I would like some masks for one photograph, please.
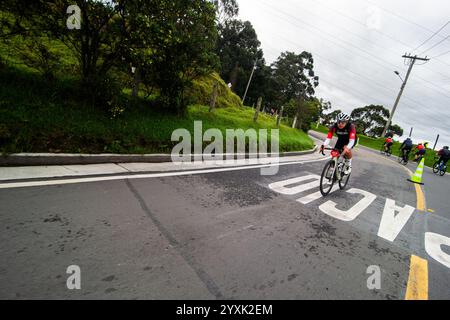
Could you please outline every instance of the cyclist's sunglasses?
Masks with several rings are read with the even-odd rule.
[[[349,121],[338,121],[338,124],[345,124]]]

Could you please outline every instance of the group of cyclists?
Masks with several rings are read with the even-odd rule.
[[[327,136],[320,149],[323,153],[324,148],[329,145],[334,134],[336,134],[338,138],[334,149],[339,150],[345,159],[345,167],[344,174],[347,175],[351,173],[352,163],[352,150],[357,142],[356,129],[355,125],[351,122],[351,116],[342,112],[337,115],[336,123],[330,127]],[[400,147],[400,151],[406,164],[407,160],[408,162],[409,154],[414,148],[415,152],[414,161],[420,162],[427,152],[428,143],[419,143],[415,148],[411,139],[408,137],[403,142]],[[450,158],[450,151],[448,146],[444,146],[437,154],[439,157],[438,163],[446,166]],[[385,151],[390,151],[392,147],[393,143],[392,135],[387,135],[384,145]]]

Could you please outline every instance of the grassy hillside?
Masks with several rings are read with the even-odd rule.
[[[77,78],[77,58],[61,43],[42,37],[41,42],[47,45],[51,52],[59,58],[58,63],[53,65],[54,80],[44,77],[42,70],[32,69],[30,62],[36,57],[32,54],[37,44],[19,36],[0,41],[0,152],[5,153],[30,152],[111,153],[146,153],[169,152],[177,142],[170,141],[173,130],[180,128],[185,128],[192,132],[195,120],[203,121],[203,130],[210,128],[219,128],[225,137],[225,129],[248,129],[275,128],[276,119],[261,113],[257,123],[252,122],[254,110],[243,106],[240,98],[232,92],[218,74],[214,73],[194,81],[193,86],[186,94],[191,103],[185,117],[179,117],[157,107],[154,102],[158,94],[157,90],[147,98],[145,92],[140,92],[137,98],[131,97],[131,88],[124,86],[114,110],[110,111],[93,106],[87,97],[83,99]],[[280,129],[280,151],[294,151],[313,148],[313,142],[305,133],[282,125]],[[213,85],[218,83],[218,95],[215,113],[208,112]]]
[[[213,113],[208,113],[208,107],[198,104],[190,106],[186,117],[182,118],[166,113],[152,106],[151,101],[141,99],[133,99],[125,92],[120,99],[129,106],[117,117],[84,103],[77,95],[76,84],[73,80],[58,80],[50,84],[41,76],[28,70],[3,66],[0,72],[0,152],[5,153],[28,152],[119,153],[143,153],[170,152],[175,143],[170,141],[173,130],[184,127],[192,132],[194,119],[203,121],[203,129],[218,128],[225,134],[225,129],[274,128],[276,123],[274,118],[261,114],[257,124],[252,121],[254,109],[235,105],[233,99],[240,99],[229,92],[221,93],[219,108]],[[313,142],[304,132],[281,125],[280,132],[280,151],[304,150],[312,148]],[[198,81],[197,86],[206,85]]]

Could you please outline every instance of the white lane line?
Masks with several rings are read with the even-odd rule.
[[[132,179],[158,178],[163,177],[167,177],[191,175],[210,173],[244,170],[254,169],[268,167],[301,164],[329,160],[328,156],[321,159],[294,161],[293,162],[277,163],[272,163],[257,165],[216,169],[198,170],[192,171],[146,174],[124,175],[120,176],[100,177],[96,177],[73,179],[63,179],[44,181],[14,182],[16,183],[0,183],[0,189],[16,188],[40,186],[45,186],[69,184],[84,183],[104,181],[108,181]]]

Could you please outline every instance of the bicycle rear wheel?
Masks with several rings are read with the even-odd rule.
[[[331,191],[335,181],[335,177],[334,172],[335,161],[334,160],[330,160],[325,166],[322,173],[320,180],[320,191],[321,193],[324,197],[328,195]]]

